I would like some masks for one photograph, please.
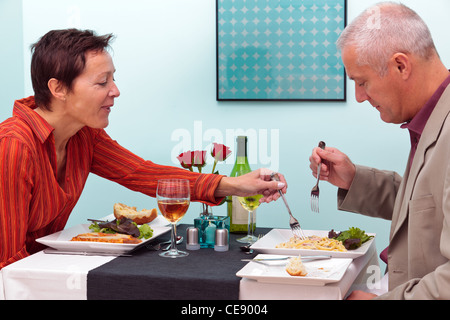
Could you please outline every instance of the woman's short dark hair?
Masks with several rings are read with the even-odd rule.
[[[109,43],[113,36],[112,34],[97,36],[92,30],[65,29],[63,30],[54,30],[50,31],[42,37],[36,43],[31,46],[32,55],[31,66],[31,76],[35,99],[36,104],[40,107],[50,110],[49,104],[51,100],[51,93],[48,87],[48,82],[52,77],[58,80],[71,91],[73,80],[81,74],[85,68],[86,58],[86,53],[93,51],[102,51],[109,47]]]

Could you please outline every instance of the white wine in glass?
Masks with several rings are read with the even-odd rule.
[[[190,202],[190,194],[189,181],[182,179],[164,179],[158,181],[157,191],[156,196],[159,209],[162,215],[170,222],[172,227],[171,238],[171,248],[167,251],[159,254],[160,256],[174,258],[187,256],[188,252],[181,251],[176,248],[176,224],[187,212]]]
[[[241,238],[237,239],[238,242],[245,243],[249,243],[251,244],[257,241],[258,238],[253,235],[253,224],[254,226],[253,215],[254,217],[253,211],[258,207],[260,203],[259,201],[262,197],[262,195],[253,195],[255,196],[242,197],[238,197],[238,199],[243,208],[247,210],[249,212],[248,221],[248,232],[246,236]]]

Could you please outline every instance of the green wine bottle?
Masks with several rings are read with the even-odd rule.
[[[227,214],[230,218],[230,232],[235,233],[248,233],[248,226],[249,214],[247,210],[243,208],[237,196],[229,196],[227,204]],[[238,136],[236,140],[237,144],[236,160],[233,168],[230,174],[230,177],[235,177],[251,172],[251,171],[247,156],[247,136]],[[253,213],[253,230],[256,226],[256,210]]]

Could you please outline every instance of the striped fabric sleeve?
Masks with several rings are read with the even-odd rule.
[[[19,260],[29,255],[26,249],[26,236],[28,223],[29,207],[31,197],[31,175],[33,171],[33,165],[30,161],[28,149],[24,147],[22,143],[15,138],[5,137],[0,140],[0,269],[4,266]]]
[[[190,180],[191,190],[191,200],[204,202],[210,205],[218,205],[224,198],[215,198],[214,193],[219,183],[223,176],[214,174],[203,174],[191,172],[181,168],[156,164],[150,161],[146,161],[126,149],[110,138],[104,130],[100,130],[96,137],[96,143],[94,149],[94,157],[92,162],[91,171],[96,174],[109,180],[114,181],[132,190],[141,192],[155,198],[158,179],[173,178]]]

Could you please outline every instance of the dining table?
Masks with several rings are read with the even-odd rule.
[[[178,248],[189,253],[188,257],[176,258],[166,258],[159,256],[159,252],[152,249],[148,244],[170,239],[170,231],[161,235],[125,256],[103,255],[47,253],[43,250],[7,266],[0,270],[0,299],[13,300],[143,300],[270,300],[343,300],[353,289],[367,289],[367,284],[372,282],[373,272],[378,266],[378,256],[374,240],[365,254],[352,260],[342,277],[339,281],[320,285],[311,285],[307,283],[266,282],[236,275],[250,262],[241,260],[252,259],[260,253],[242,251],[242,244],[235,240],[243,235],[229,233],[229,251],[216,251],[212,248],[202,248],[198,250],[186,250],[186,240],[179,244]],[[176,234],[186,236],[186,231],[190,224],[178,224]],[[254,234],[265,235],[272,229],[257,227]]]

